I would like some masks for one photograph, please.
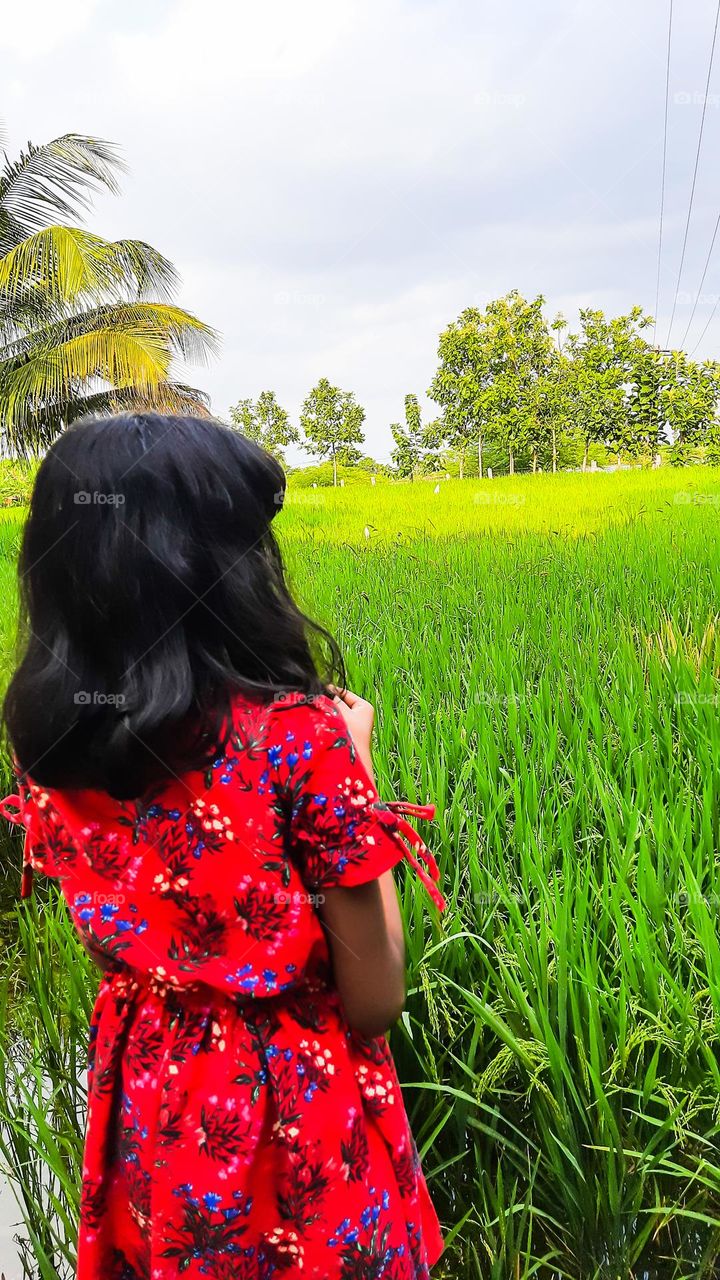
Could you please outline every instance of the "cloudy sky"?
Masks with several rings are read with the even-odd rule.
[[[13,147],[72,131],[104,136],[120,144],[129,169],[120,198],[99,198],[90,225],[101,234],[148,239],[173,260],[182,275],[181,302],[221,331],[221,357],[193,375],[221,417],[236,400],[271,386],[294,416],[320,375],[354,391],[366,409],[367,451],[388,457],[389,423],[401,417],[405,392],[425,393],[434,372],[438,332],[467,305],[481,305],[512,288],[546,297],[549,316],[561,309],[572,322],[579,306],[594,305],[616,313],[638,303],[655,312],[667,35],[667,0],[357,0],[64,0],[27,0],[7,7],[0,24],[3,82],[0,107]],[[716,0],[682,0],[673,20],[667,172],[658,340],[665,343],[677,282],[716,12]],[[698,298],[686,345],[692,351],[710,317],[720,286],[720,234],[701,293],[700,279],[720,207],[720,32],[672,338],[679,344]],[[697,349],[698,356],[720,355],[720,306]]]

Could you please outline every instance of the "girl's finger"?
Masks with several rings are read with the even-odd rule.
[[[361,700],[358,695],[347,689],[339,689],[337,686],[331,685],[329,686],[333,691],[335,696],[335,700],[342,702],[351,707]]]

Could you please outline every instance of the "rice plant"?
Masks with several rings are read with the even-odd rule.
[[[19,909],[17,945],[6,966],[0,991],[0,1025],[3,1031],[3,1052],[0,1058],[0,1152],[24,1225],[17,1238],[24,1275],[33,1280],[71,1280],[74,1267],[86,1101],[85,1056],[88,1024],[96,982],[93,967],[77,940],[58,894],[53,890]],[[22,984],[22,995],[18,999],[18,978]]]
[[[410,997],[392,1042],[418,1142],[449,1243],[437,1277],[459,1280],[714,1280],[720,1270],[720,909],[720,655],[718,649],[720,472],[698,468],[601,476],[541,476],[499,480],[380,486],[350,491],[291,490],[279,526],[287,564],[305,605],[335,630],[349,657],[349,681],[377,707],[376,771],[383,794],[437,804],[437,821],[427,835],[442,869],[449,909],[439,921],[409,873],[398,875],[407,927]],[[0,1081],[0,1120],[5,1161],[29,1178],[39,1215],[25,1203],[28,1276],[44,1276],[41,1248],[63,1280],[71,1259],[82,1107],[83,1035],[93,982],[51,894],[35,908],[20,908],[20,943],[5,980],[3,1047],[28,1042],[36,1074],[22,1070],[30,1101],[10,1069]],[[10,566],[16,542],[0,528],[0,552]],[[53,1099],[42,1122],[38,1099]]]

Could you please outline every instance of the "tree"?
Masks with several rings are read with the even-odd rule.
[[[432,440],[436,446],[440,443],[459,451],[460,459],[460,478],[463,477],[465,456],[469,447],[476,441],[478,450],[479,475],[483,476],[483,449],[487,411],[486,398],[489,369],[488,353],[484,341],[483,318],[478,308],[468,308],[440,334],[438,349],[439,366],[427,393],[442,408],[442,414],[436,422]]]
[[[440,471],[444,465],[443,455],[444,431],[444,424],[442,418],[435,418],[423,428],[421,443],[423,454],[423,469],[425,473]]]
[[[700,365],[692,361],[684,352],[674,352],[665,358],[664,367],[672,376],[666,378],[660,392],[660,416],[672,439],[676,458],[684,457],[688,448],[706,443],[716,446],[718,433],[717,411],[720,394],[720,363],[707,361]]]
[[[257,442],[259,437],[259,427],[256,410],[255,403],[250,397],[238,401],[235,406],[231,406],[229,412],[232,425],[240,430],[242,434]]]
[[[462,477],[465,452],[472,442],[477,445],[479,475],[483,476],[483,453],[488,440],[494,440],[507,450],[512,474],[517,453],[527,442],[527,434],[533,413],[534,382],[548,367],[552,343],[542,312],[544,300],[540,295],[529,303],[515,289],[504,297],[489,303],[484,312],[469,307],[440,336],[438,353],[440,363],[429,391],[430,396],[443,407],[444,442],[460,451]]]
[[[405,427],[398,423],[391,424],[391,431],[395,444],[391,457],[398,474],[413,481],[423,459],[424,445],[424,433],[421,420],[421,412],[417,396],[408,394],[405,398]]]
[[[0,424],[10,449],[23,455],[48,445],[63,427],[84,413],[142,407],[178,412],[207,413],[207,398],[199,391],[172,379],[172,357],[204,361],[214,346],[214,332],[171,301],[178,279],[170,262],[148,244],[133,239],[110,242],[67,222],[88,210],[92,193],[100,188],[118,192],[117,175],[122,168],[115,147],[102,140],[69,134],[41,146],[31,145],[12,162],[4,150],[0,176]]]
[[[652,322],[650,317],[644,315],[641,307],[635,307],[627,314],[608,321],[601,310],[584,309],[580,311],[580,333],[569,338],[568,346],[572,354],[572,391],[576,418],[584,445],[583,470],[587,467],[589,444],[594,441],[614,446],[617,451],[619,462],[623,452],[636,452],[635,426],[630,408],[637,367],[648,347],[642,333]]]
[[[230,408],[230,415],[233,425],[239,428],[243,434],[257,443],[281,462],[284,461],[284,448],[289,444],[298,442],[300,438],[297,428],[291,424],[288,413],[279,405],[274,392],[268,390],[260,393],[257,402],[247,399],[240,400],[237,405]]]
[[[552,353],[549,372],[550,384],[548,395],[551,405],[551,424],[550,428],[552,473],[556,473],[558,468],[558,436],[567,433],[572,421],[572,402],[570,392],[570,378],[569,359],[565,353],[561,335],[567,327],[567,319],[559,312],[551,323],[550,328],[556,337],[557,351]]]
[[[531,453],[533,473],[537,471],[539,454],[549,454],[553,473],[557,471],[558,453],[558,437],[568,425],[571,411],[568,381],[569,375],[567,358],[554,349],[550,354],[547,368],[540,373],[532,385],[528,399],[529,414],[526,432],[526,439]]]
[[[644,349],[637,354],[634,364],[632,385],[628,397],[628,417],[633,453],[641,449],[655,450],[666,429],[665,415],[667,411],[666,394],[676,380],[677,366],[666,353],[646,344]]]
[[[356,402],[354,394],[332,386],[326,378],[321,378],[304,402],[300,421],[307,443],[306,448],[313,455],[319,458],[331,457],[333,466],[333,484],[337,485],[337,462],[351,463],[361,456],[356,446],[365,442],[362,427],[365,416],[364,409]]]
[[[529,303],[514,289],[508,295],[489,304],[484,317],[485,342],[490,373],[486,395],[487,414],[495,439],[508,453],[510,474],[514,473],[516,455],[524,448],[533,448],[531,434],[547,416],[551,402],[539,399],[538,382],[549,375],[553,344],[542,311],[544,299],[540,294]],[[537,466],[537,441],[534,451]]]

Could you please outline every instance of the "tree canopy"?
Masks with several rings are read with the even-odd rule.
[[[331,384],[327,378],[321,378],[309,394],[303,405],[300,422],[305,438],[305,447],[312,455],[321,459],[328,457],[332,460],[334,484],[337,484],[337,462],[346,463],[357,461],[361,455],[357,446],[363,443],[365,438],[362,429],[365,413],[352,392],[346,392]]]
[[[280,461],[284,462],[284,450],[289,444],[300,442],[299,430],[292,424],[288,412],[278,403],[275,393],[269,389],[260,393],[256,402],[251,399],[241,399],[230,411],[231,422],[245,435],[260,445]]]
[[[442,411],[433,429],[435,442],[459,454],[461,474],[468,449],[477,447],[479,475],[483,474],[484,452],[490,447],[505,454],[512,473],[518,455],[531,460],[534,470],[541,456],[557,469],[560,445],[571,440],[580,444],[584,468],[593,443],[614,451],[619,460],[656,450],[661,443],[674,444],[676,457],[698,443],[717,447],[719,431],[720,365],[715,362],[695,363],[683,352],[662,352],[648,342],[646,335],[653,319],[636,306],[625,315],[607,319],[602,310],[586,308],[579,312],[579,328],[562,343],[559,337],[568,324],[560,315],[549,324],[544,316],[542,295],[528,302],[515,290],[505,297],[489,303],[485,309],[468,308],[439,335],[438,366],[428,393]]]

